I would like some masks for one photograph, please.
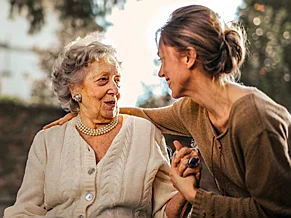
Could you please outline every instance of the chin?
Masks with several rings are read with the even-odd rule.
[[[172,91],[171,96],[174,98],[178,98],[183,97],[181,95]]]
[[[109,119],[112,119],[118,116],[119,112],[118,114],[118,111],[114,111],[106,113],[106,117]]]

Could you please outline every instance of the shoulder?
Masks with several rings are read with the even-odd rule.
[[[188,109],[186,108],[191,109],[199,107],[199,104],[198,104],[191,99],[192,98],[187,97],[183,97],[179,99],[174,102],[173,105],[174,107],[179,108],[183,110]]]
[[[156,134],[161,135],[162,135],[161,131],[150,121],[144,118],[134,116],[130,115],[126,115],[127,119],[129,119],[133,124],[133,128],[142,130],[143,131],[155,131]]]
[[[258,89],[254,89],[254,91],[238,100],[234,105],[231,113],[230,118],[233,124],[238,126],[241,129],[245,129],[247,126],[253,130],[262,131],[266,130],[269,131],[275,130],[273,128],[277,126],[284,125],[290,126],[291,120],[290,114],[285,107],[277,103],[265,94]]]
[[[65,123],[62,125],[56,125],[48,129],[44,130],[44,134],[49,135],[59,134],[63,134],[63,132],[64,132],[68,129],[73,128],[75,124],[77,118],[75,117],[73,118],[69,121]]]
[[[44,143],[47,147],[48,146],[55,144],[60,141],[63,141],[63,139],[69,130],[71,133],[74,127],[75,119],[74,117],[73,119],[67,122],[62,125],[57,125],[45,130],[40,130],[36,135],[34,141],[36,141],[40,143]]]
[[[148,120],[144,118],[134,116],[130,115],[122,115],[126,117],[127,121],[132,123],[134,130],[135,134],[145,134],[145,133],[149,134],[154,137],[155,141],[157,141],[159,145],[164,143],[164,137],[162,133],[153,123]]]
[[[150,121],[144,118],[135,116],[133,115],[121,115],[125,118],[124,119],[133,124],[135,128],[141,127],[142,128],[153,128],[155,127],[153,123]]]

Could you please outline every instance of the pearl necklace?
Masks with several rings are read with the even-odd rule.
[[[81,132],[87,135],[94,136],[98,136],[106,133],[110,131],[116,127],[118,123],[118,116],[108,124],[105,126],[101,128],[97,129],[93,129],[86,126],[81,120],[80,114],[78,114],[78,120],[76,124],[77,129]]]

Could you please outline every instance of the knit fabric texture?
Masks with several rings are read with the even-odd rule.
[[[172,105],[167,107],[152,109],[124,108],[121,112],[146,118],[155,124],[163,133],[192,136],[198,145],[203,159],[214,177],[221,195],[199,189],[193,204],[192,217],[214,217],[235,218],[291,217],[291,117],[289,112],[283,107],[275,102],[258,89],[252,88],[251,93],[241,98],[234,103],[230,114],[226,131],[218,135],[210,121],[206,109],[200,106],[188,98],[181,98]]]
[[[125,120],[122,127],[103,158],[96,164],[94,151],[79,134],[75,127],[76,117],[62,126],[56,126],[44,131],[40,131],[36,136],[30,150],[22,185],[17,195],[17,199],[14,205],[5,209],[4,218],[12,218],[33,216],[64,217],[62,218],[85,217],[93,218],[98,217],[126,217],[164,217],[166,203],[177,193],[170,181],[168,172],[170,168],[169,159],[167,154],[165,141],[160,131],[148,121],[144,119],[125,115]]]

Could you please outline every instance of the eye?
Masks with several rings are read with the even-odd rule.
[[[116,79],[115,80],[116,85],[119,89],[121,85],[121,81],[120,78],[118,78]]]
[[[104,85],[108,82],[108,78],[106,77],[102,77],[98,79],[97,82],[99,85]]]

